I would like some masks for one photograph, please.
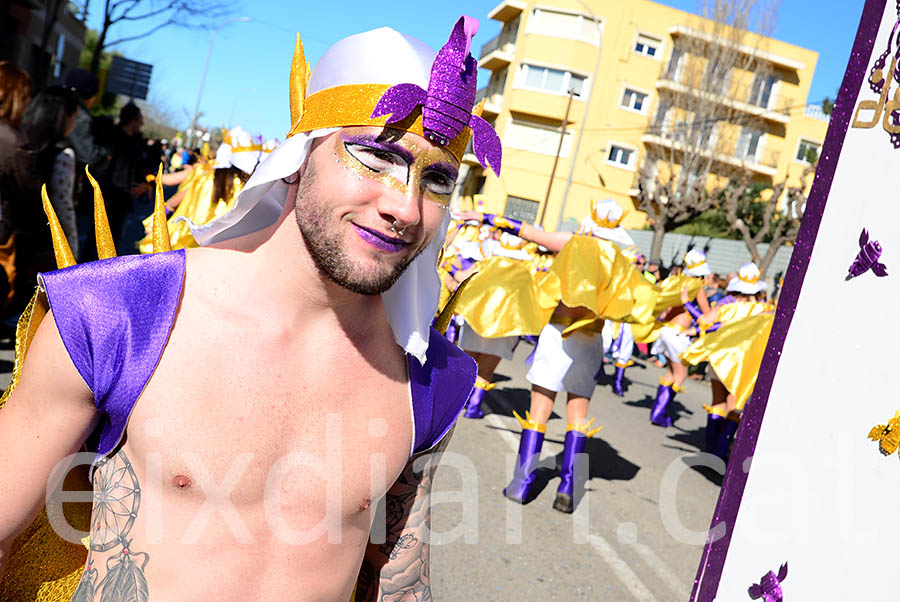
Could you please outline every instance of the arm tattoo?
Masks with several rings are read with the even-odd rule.
[[[369,602],[375,600],[382,602],[428,602],[432,600],[430,585],[430,546],[430,494],[433,477],[441,454],[447,446],[450,436],[449,432],[435,449],[411,459],[385,498],[387,525],[385,543],[378,545],[369,544],[358,579],[356,597],[357,602]]]
[[[101,602],[147,602],[149,595],[144,569],[150,559],[146,552],[135,552],[130,546],[132,540],[128,538],[139,510],[141,495],[141,489],[132,466],[126,455],[121,450],[112,457],[99,460],[94,475],[94,497],[90,538],[90,549],[85,569],[71,602],[93,602],[98,594]],[[98,570],[94,566],[94,553],[116,552],[105,560],[105,577],[98,581]]]

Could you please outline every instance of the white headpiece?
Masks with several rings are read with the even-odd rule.
[[[607,239],[623,247],[634,245],[634,241],[620,224],[624,216],[624,212],[621,206],[615,201],[611,199],[604,199],[593,203],[591,207],[591,215],[582,219],[579,226],[578,233],[583,234],[589,234],[599,238]]]
[[[757,265],[751,262],[743,265],[736,276],[729,281],[727,288],[727,292],[735,292],[747,295],[754,295],[766,289],[766,283],[761,280],[761,274]]]
[[[223,141],[217,150],[215,167],[218,169],[232,167],[239,169],[248,175],[253,173],[258,165],[265,156],[263,146],[259,140],[254,138],[251,133],[240,126],[236,126],[223,132]]]
[[[696,249],[692,249],[684,255],[684,266],[683,273],[688,276],[697,277],[702,277],[711,274],[711,270],[707,262],[705,254],[701,251]]]
[[[407,83],[427,88],[431,69],[436,53],[421,41],[388,28],[381,28],[342,39],[327,50],[311,73],[305,91],[306,99],[318,92],[343,86],[375,84],[393,85]],[[230,212],[204,226],[193,226],[191,230],[199,245],[211,245],[256,232],[274,224],[282,212],[289,186],[281,180],[294,175],[305,161],[313,140],[335,132],[337,127],[296,132],[282,143],[261,163],[243,189]],[[448,210],[435,238],[411,264],[393,287],[381,296],[397,343],[424,364],[430,333],[430,325],[436,312],[441,285],[435,269],[450,218]],[[292,112],[296,100],[292,97]]]

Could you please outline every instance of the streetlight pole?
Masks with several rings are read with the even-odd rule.
[[[196,124],[206,76],[216,33],[224,26],[234,22],[248,22],[252,19],[248,17],[234,18],[228,19],[218,24],[211,33],[207,54],[203,69],[195,107],[186,140],[186,144],[189,148],[192,146]]]
[[[588,96],[585,103],[583,116],[579,125],[579,130],[575,144],[575,148],[571,159],[570,168],[560,210],[558,215],[557,230],[561,227],[564,218],[567,201],[573,178],[575,168],[586,121],[588,116],[594,88],[599,70],[602,53],[602,31],[599,21],[596,16],[587,4],[582,0],[577,0],[591,16],[597,29],[598,37],[598,51],[590,88],[587,92]]]
[[[554,179],[562,146],[564,141],[568,123],[568,119],[571,106],[574,95],[574,88],[570,87],[569,92],[569,96],[564,118],[562,124],[558,146],[552,167],[550,177],[544,202],[541,208],[541,212],[537,224],[542,227]]]

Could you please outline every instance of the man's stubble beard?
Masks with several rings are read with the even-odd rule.
[[[317,179],[312,163],[308,161],[298,186],[295,202],[295,218],[306,248],[318,271],[334,283],[354,293],[365,295],[377,295],[389,290],[397,281],[412,261],[424,250],[423,246],[387,271],[363,268],[358,265],[345,253],[340,229],[332,233],[328,231],[329,211],[326,203],[321,203],[314,190]]]

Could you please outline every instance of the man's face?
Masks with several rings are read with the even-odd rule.
[[[318,269],[332,281],[353,292],[368,295],[381,294],[392,286],[410,263],[435,238],[448,206],[458,172],[458,162],[449,151],[417,135],[402,131],[375,127],[348,127],[317,141],[310,153],[297,191],[295,217],[307,248]]]

